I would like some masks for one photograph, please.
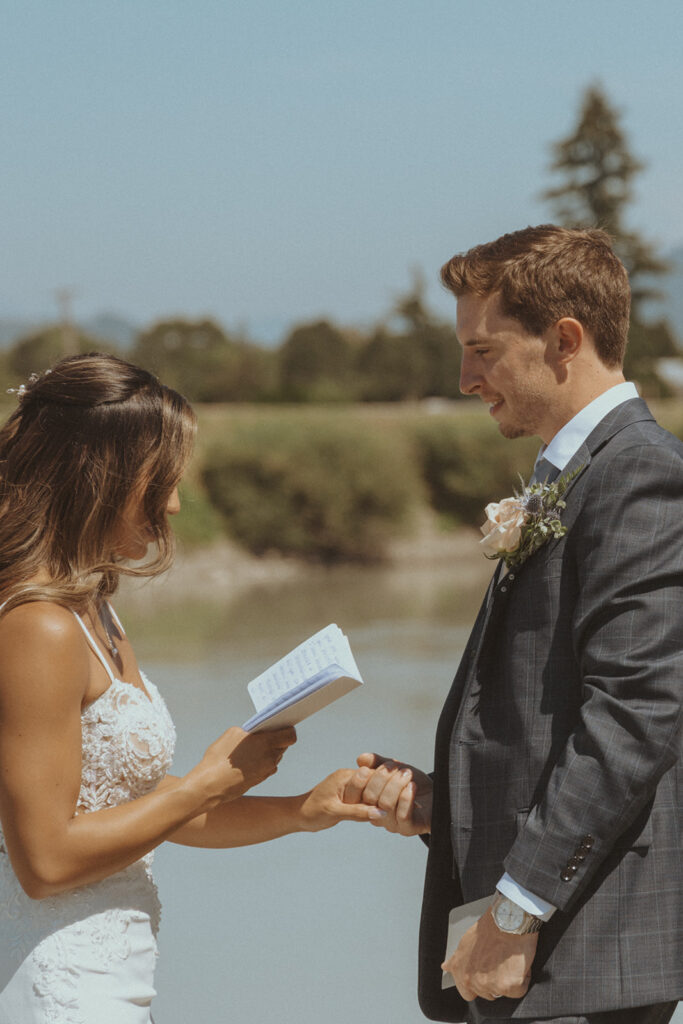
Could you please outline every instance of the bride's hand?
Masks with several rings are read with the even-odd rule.
[[[208,800],[212,804],[237,798],[276,772],[280,761],[288,747],[296,741],[296,731],[291,727],[277,730],[249,733],[238,727],[231,727],[209,747],[194,771],[201,775],[208,788]]]
[[[378,809],[362,803],[350,803],[344,801],[344,794],[351,779],[356,773],[350,769],[340,769],[326,777],[304,796],[301,809],[304,828],[309,831],[316,831],[328,828],[343,820],[347,820],[368,822],[380,815]]]

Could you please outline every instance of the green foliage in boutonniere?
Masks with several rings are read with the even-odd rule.
[[[487,504],[485,511],[488,520],[481,528],[484,537],[480,543],[487,559],[502,559],[509,569],[519,566],[550,539],[562,537],[567,531],[561,522],[561,512],[567,506],[562,498],[569,484],[582,470],[582,465],[572,473],[561,477],[552,483],[536,483],[526,486],[521,478],[522,491],[497,503]]]

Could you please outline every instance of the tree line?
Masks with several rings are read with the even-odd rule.
[[[5,352],[2,374],[8,386],[16,386],[35,372],[41,372],[62,356],[82,351],[114,351],[157,374],[163,381],[196,402],[386,402],[423,399],[431,397],[458,398],[459,348],[453,325],[443,321],[427,310],[420,283],[400,300],[390,319],[365,332],[321,320],[294,326],[280,346],[268,350],[243,337],[234,336],[213,319],[173,319],[161,321],[138,333],[131,348],[122,353],[109,343],[68,326],[56,325],[21,338]]]

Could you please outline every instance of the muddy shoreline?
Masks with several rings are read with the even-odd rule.
[[[331,568],[275,553],[255,556],[226,539],[207,547],[184,549],[179,545],[174,565],[167,573],[156,579],[137,581],[121,578],[121,593],[127,604],[133,605],[154,599],[155,604],[176,604],[206,597],[208,591],[217,598],[228,598],[251,588],[266,588],[314,576],[326,577],[331,573],[343,571],[343,567]],[[479,550],[480,533],[466,528],[444,531],[432,522],[424,522],[410,536],[394,541],[388,549],[385,559],[367,567],[375,571],[379,567],[383,572],[405,583],[406,576],[416,583],[433,574],[457,572],[459,580],[465,584],[475,584],[490,577],[492,565]],[[364,567],[355,565],[352,570],[362,572]]]

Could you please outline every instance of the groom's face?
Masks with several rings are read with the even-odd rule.
[[[460,384],[461,391],[467,395],[478,395],[489,407],[490,413],[498,424],[501,434],[507,438],[536,435],[549,440],[555,432],[553,408],[556,380],[547,361],[546,342],[544,338],[528,333],[518,321],[501,313],[499,294],[482,297],[467,293],[458,298],[456,330],[463,351]]]

